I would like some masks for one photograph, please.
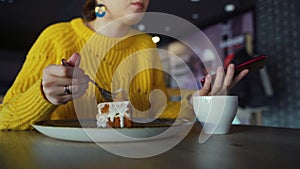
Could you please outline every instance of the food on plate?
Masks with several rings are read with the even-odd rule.
[[[114,128],[118,128],[131,127],[132,125],[131,117],[132,115],[131,109],[132,111],[131,105],[129,101],[119,101],[117,102],[107,102],[99,103],[97,107],[98,107],[98,113],[96,117],[97,121],[97,127],[102,128],[110,127]]]

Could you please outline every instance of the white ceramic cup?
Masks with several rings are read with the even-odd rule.
[[[194,111],[198,119],[202,125],[204,132],[208,134],[227,134],[229,131],[233,120],[236,115],[238,106],[238,96],[229,96],[223,95],[225,96],[194,96],[193,99],[193,105]]]

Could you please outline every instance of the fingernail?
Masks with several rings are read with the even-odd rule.
[[[217,69],[218,73],[219,72],[223,71],[223,69],[220,65]]]
[[[206,80],[210,80],[211,79],[211,75],[209,73],[206,77]]]

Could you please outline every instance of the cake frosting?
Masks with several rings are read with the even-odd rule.
[[[118,127],[116,128],[130,127],[132,122],[131,121],[130,102],[128,101],[121,101],[117,102],[106,102],[98,104],[98,113],[96,119],[97,117],[97,127],[101,128],[110,127]]]

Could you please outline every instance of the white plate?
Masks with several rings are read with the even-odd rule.
[[[39,122],[32,125],[36,130],[45,135],[57,139],[66,140],[70,141],[93,142],[123,142],[142,141],[149,140],[160,139],[182,134],[186,134],[191,128],[194,123],[190,121],[181,119],[176,121],[168,119],[155,119],[157,120],[147,123],[137,123],[136,127],[126,128],[97,128],[93,125],[97,123],[92,120],[77,121],[65,120],[54,120]],[[147,119],[146,121],[152,121]]]

